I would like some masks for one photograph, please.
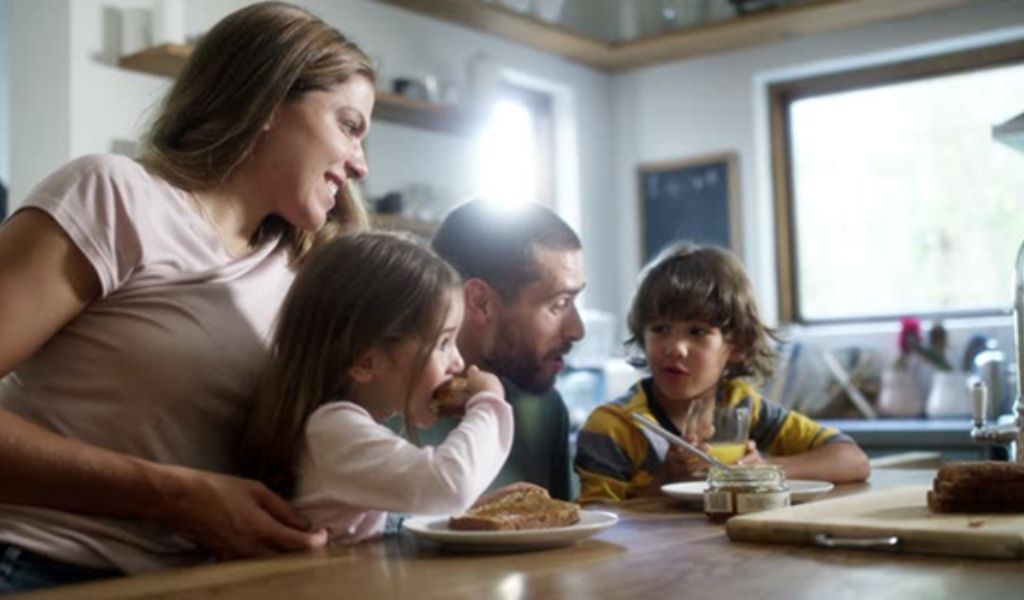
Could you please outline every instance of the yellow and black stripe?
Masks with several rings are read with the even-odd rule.
[[[578,502],[619,502],[635,495],[636,490],[652,483],[669,447],[664,440],[637,427],[630,421],[633,413],[656,419],[662,426],[677,434],[681,433],[655,402],[651,403],[653,379],[647,378],[637,383],[623,396],[594,410],[578,434],[575,468],[580,477],[581,489]],[[854,441],[837,429],[823,426],[803,415],[761,397],[748,382],[736,379],[722,381],[716,394],[716,403],[731,408],[747,407],[751,414],[749,434],[761,453],[774,456],[785,456],[799,454],[828,443]]]

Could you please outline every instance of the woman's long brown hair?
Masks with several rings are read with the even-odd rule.
[[[420,340],[422,347],[407,385],[405,418],[409,426],[409,395],[441,330],[452,292],[459,290],[460,278],[452,268],[423,245],[406,236],[377,232],[354,234],[327,242],[308,257],[287,297],[277,325],[271,356],[240,443],[240,463],[244,475],[259,479],[284,496],[293,494],[297,455],[306,421],[315,409],[327,401],[345,399],[351,387],[349,369],[374,346],[387,349],[390,345],[414,338]]]
[[[340,32],[306,10],[281,2],[261,2],[241,9],[223,18],[201,39],[162,104],[145,140],[140,161],[149,169],[182,189],[195,192],[221,185],[254,150],[263,127],[280,104],[297,100],[308,91],[329,89],[356,75],[375,81],[375,71],[367,55]],[[249,242],[255,245],[282,234],[291,245],[295,259],[301,259],[315,244],[346,229],[366,229],[367,214],[353,186],[340,190],[337,206],[327,226],[320,232],[303,232],[275,215],[265,219]]]

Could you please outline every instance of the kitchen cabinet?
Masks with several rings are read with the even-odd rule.
[[[758,45],[900,19],[982,3],[982,0],[808,0],[779,8],[722,21],[634,39],[607,42],[579,34],[565,27],[547,23],[496,4],[472,0],[380,0],[385,3],[472,28],[603,70],[619,71],[661,62],[731,51]]]
[[[378,89],[372,118],[434,131],[458,135],[471,135],[477,126],[479,119],[474,111],[455,106],[440,105],[402,96]],[[188,45],[164,44],[121,57],[118,64],[123,68],[162,76],[175,77],[192,53],[192,47]]]

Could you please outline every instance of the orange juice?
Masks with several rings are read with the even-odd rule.
[[[729,465],[737,463],[746,453],[746,442],[738,442],[716,443],[709,443],[711,455],[723,463]]]

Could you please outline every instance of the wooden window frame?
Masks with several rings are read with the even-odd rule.
[[[801,314],[797,290],[798,278],[796,260],[794,206],[792,193],[793,181],[789,113],[788,108],[795,101],[817,96],[866,88],[979,70],[1024,62],[1024,40],[883,65],[776,83],[769,86],[768,92],[777,260],[777,271],[779,322],[810,323]],[[830,319],[826,322],[878,320],[874,318],[851,318],[845,319]]]

